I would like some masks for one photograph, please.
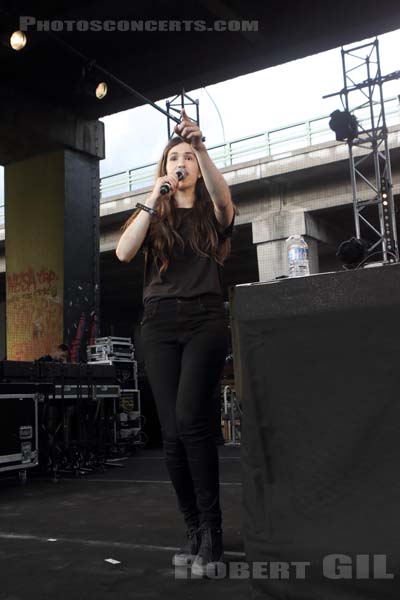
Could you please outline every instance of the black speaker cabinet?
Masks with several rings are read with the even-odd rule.
[[[235,286],[231,299],[232,324],[235,368],[239,370],[239,393],[243,408],[242,438],[243,508],[243,533],[254,598],[325,600],[398,599],[400,593],[400,264],[381,267],[322,274],[301,278]]]
[[[6,392],[4,384],[0,392],[0,474],[10,471],[25,471],[39,464],[38,431],[38,395],[34,393],[23,393],[28,390],[19,388],[19,384],[14,384],[14,388]]]

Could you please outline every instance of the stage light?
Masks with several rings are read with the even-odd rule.
[[[108,84],[104,81],[99,81],[99,77],[97,77],[95,65],[95,61],[92,60],[85,65],[82,69],[82,74],[77,86],[77,92],[80,94],[91,95],[89,96],[95,97],[99,100],[101,100],[107,95],[108,89]]]
[[[365,240],[352,237],[351,239],[343,242],[339,245],[336,255],[344,264],[350,268],[354,268],[356,266],[367,256],[368,252],[368,244]]]
[[[25,33],[19,30],[18,31],[14,31],[11,35],[9,39],[9,42],[11,46],[14,50],[18,51],[24,48],[26,44],[27,40]]]
[[[387,187],[387,181],[385,176],[382,176],[381,179],[381,196],[383,200],[386,200],[388,198]]]
[[[107,83],[103,82],[100,82],[96,87],[95,94],[98,99],[102,99],[106,96],[108,91],[108,87]]]
[[[346,110],[342,111],[337,110],[332,112],[330,116],[329,127],[335,132],[337,141],[351,141],[358,136],[358,126],[356,117]]]
[[[79,92],[90,96],[95,97],[99,100],[101,100],[106,96],[108,91],[108,87],[107,83],[103,81],[99,82],[86,75],[84,79],[81,82],[79,86]]]

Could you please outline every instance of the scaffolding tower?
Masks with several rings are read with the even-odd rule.
[[[383,83],[400,77],[400,70],[382,77],[381,72],[378,38],[372,42],[345,49],[341,48],[344,87],[341,91],[323,97],[325,98],[340,95],[345,110],[356,117],[358,133],[355,138],[347,140],[349,151],[352,194],[356,234],[357,238],[361,238],[361,223],[364,223],[376,239],[368,251],[369,256],[382,252],[383,263],[399,262],[399,253],[389,147],[383,95]],[[367,206],[376,206],[378,213],[378,229],[369,221],[364,212]],[[360,187],[367,185],[372,196],[366,200],[360,200]],[[368,152],[355,152],[356,147]]]

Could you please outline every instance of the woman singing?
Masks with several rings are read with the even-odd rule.
[[[203,143],[200,128],[182,111],[182,122],[174,128],[178,136],[169,141],[160,160],[157,179],[153,190],[147,199],[126,223],[116,251],[119,260],[129,262],[141,249],[145,256],[145,271],[143,297],[144,311],[141,326],[141,335],[145,366],[156,403],[161,425],[164,453],[168,470],[187,529],[187,545],[173,557],[173,566],[184,566],[192,561],[192,574],[201,576],[223,557],[222,520],[219,496],[219,469],[216,442],[210,425],[216,388],[223,368],[229,343],[229,330],[223,302],[221,268],[230,251],[230,241],[235,215],[229,187],[209,156]]]

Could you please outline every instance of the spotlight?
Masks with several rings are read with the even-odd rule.
[[[335,132],[337,141],[351,141],[358,136],[358,125],[356,117],[346,110],[342,111],[337,110],[332,112],[330,116],[329,127]]]
[[[86,65],[82,68],[82,75],[80,80],[78,84],[78,93],[94,96],[99,100],[103,99],[107,94],[108,90],[108,86],[106,82],[100,81],[96,78],[94,73],[95,67],[95,61],[91,61]]]
[[[336,255],[344,264],[350,268],[354,268],[358,264],[365,258],[368,253],[368,244],[365,240],[352,237],[351,239],[343,242],[339,245]]]
[[[19,30],[17,30],[12,33],[9,39],[9,42],[11,46],[14,50],[18,51],[24,48],[26,44],[27,40],[25,33]]]
[[[108,87],[107,83],[103,82],[100,82],[97,86],[95,92],[95,94],[98,99],[102,99],[106,96],[108,91]]]
[[[108,87],[107,82],[100,82],[90,79],[86,76],[80,83],[78,87],[79,93],[95,97],[99,100],[101,100],[107,95]]]

